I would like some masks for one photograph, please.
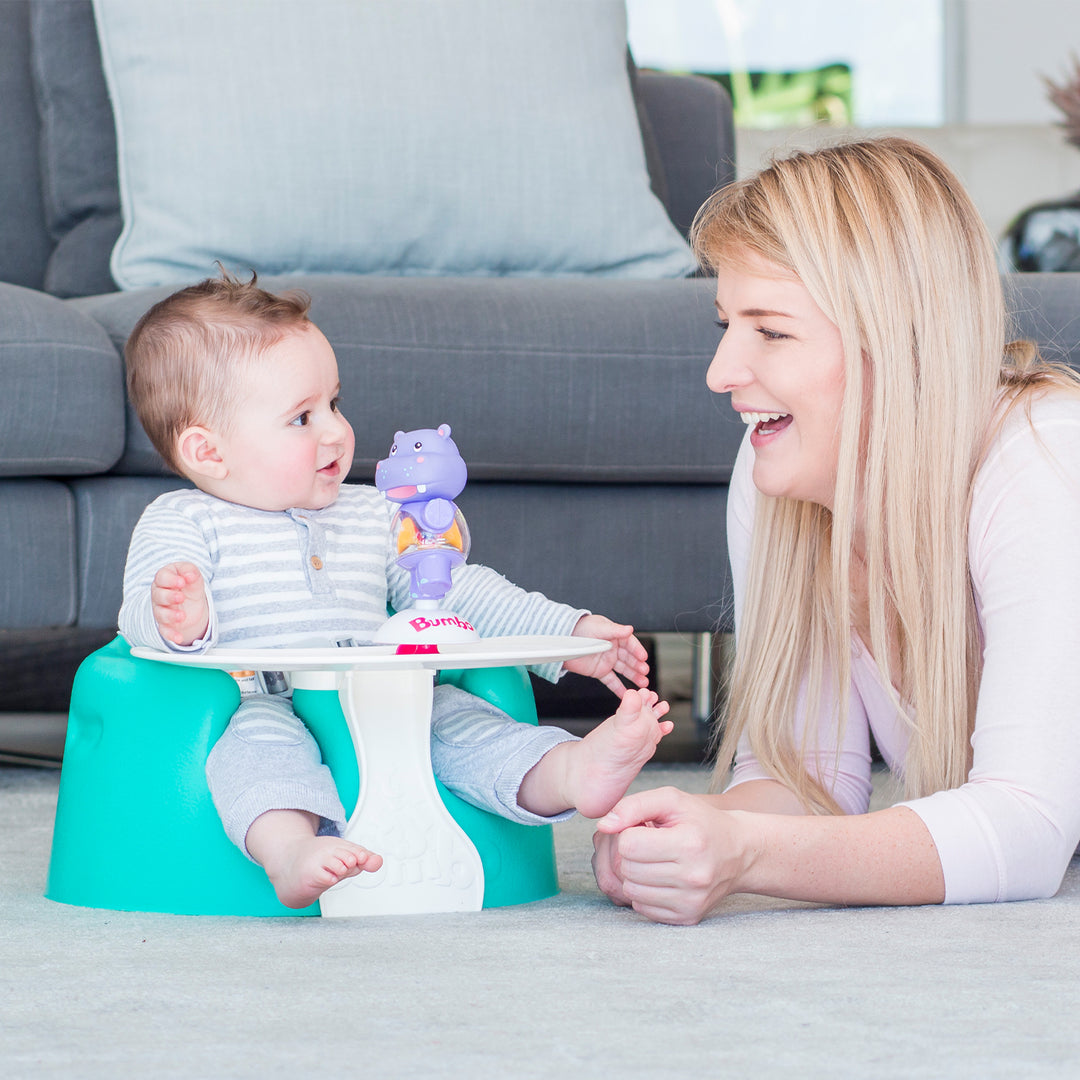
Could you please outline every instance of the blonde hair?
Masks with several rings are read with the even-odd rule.
[[[255,272],[247,282],[222,271],[222,276],[182,289],[151,307],[136,324],[125,346],[128,395],[151,442],[170,468],[182,474],[177,452],[177,437],[193,423],[224,430],[235,413],[242,375],[263,350],[279,341],[289,330],[309,326],[310,297],[298,290],[276,295],[258,287]]]
[[[690,239],[703,266],[741,268],[748,255],[761,257],[796,275],[841,335],[846,362],[838,472],[832,510],[811,503],[760,496],[724,732],[717,760],[717,778],[725,774],[743,733],[761,763],[815,812],[838,812],[837,803],[805,764],[816,751],[817,728],[809,723],[798,746],[793,722],[801,692],[811,709],[835,691],[837,731],[846,723],[851,656],[853,570],[864,573],[869,599],[870,651],[911,733],[903,774],[908,797],[959,786],[967,778],[982,653],[967,560],[967,532],[973,478],[986,447],[1000,394],[1018,399],[1035,386],[1076,385],[1074,377],[1040,363],[1030,349],[1006,345],[1006,313],[993,242],[959,180],[934,154],[908,139],[881,138],[834,146],[776,161],[757,176],[717,191],[697,214]],[[854,549],[856,522],[864,525],[864,566]]]

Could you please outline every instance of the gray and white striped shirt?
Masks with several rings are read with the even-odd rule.
[[[185,560],[198,567],[206,584],[211,614],[207,635],[188,648],[197,652],[212,646],[266,648],[326,644],[350,638],[359,643],[368,642],[387,616],[387,603],[397,611],[411,604],[408,575],[396,565],[391,535],[391,507],[375,487],[344,484],[335,503],[322,510],[263,511],[224,501],[201,491],[184,489],[163,494],[147,507],[134,530],[127,557],[119,631],[133,645],[179,649],[162,639],[153,617],[150,595],[153,578],[164,565]],[[569,634],[585,611],[550,601],[540,593],[523,591],[489,568],[469,563],[457,571],[445,605],[473,624],[483,638],[511,634]],[[560,663],[536,667],[537,673],[553,681],[559,675]]]

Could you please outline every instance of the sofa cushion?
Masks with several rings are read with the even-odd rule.
[[[70,491],[63,483],[47,480],[0,480],[0,560],[8,570],[0,576],[0,626],[10,629],[72,625],[76,612],[76,550],[74,501]]]
[[[313,296],[312,317],[335,347],[341,372],[344,410],[356,429],[355,479],[371,479],[375,462],[386,454],[395,429],[451,423],[474,479],[553,481],[722,482],[727,479],[745,428],[731,410],[704,387],[705,370],[716,345],[712,280],[621,281],[559,278],[509,279],[300,276],[259,279],[271,291],[300,286]],[[169,291],[164,287],[66,302],[102,323],[119,349],[141,313]],[[162,464],[134,419],[119,471],[138,474],[161,473]]]
[[[48,227],[56,243],[46,269],[44,288],[52,294],[64,297],[110,292],[116,289],[107,262],[120,231],[121,223],[113,117],[102,70],[91,0],[60,3],[38,0],[31,4],[30,38],[36,100],[41,126],[41,183]]]
[[[112,477],[82,478],[71,483],[75,507],[76,533],[80,562],[77,620],[80,627],[115,628],[122,598],[123,574],[131,536],[138,519],[150,502],[167,491],[192,485],[175,478]]]
[[[470,482],[457,500],[470,527],[473,545],[470,560],[491,566],[525,589],[536,589],[553,598],[597,611],[643,630],[667,630],[685,633],[732,629],[733,610],[726,539],[727,486],[702,484],[495,484]]]
[[[651,189],[626,63],[625,12],[622,0],[462,0],[438,5],[422,0],[360,5],[347,0],[235,0],[231,3],[95,0],[98,30],[117,131],[123,230],[112,257],[113,278],[124,288],[196,280],[212,272],[215,258],[233,269],[267,272],[346,272],[415,275],[603,274],[620,277],[682,276],[694,270],[693,258]]]
[[[0,4],[0,48],[11,48],[12,58],[0,64],[1,100],[18,105],[0,112],[0,127],[10,122],[12,131],[0,130],[0,140],[12,152],[0,179],[6,195],[0,206],[6,223],[2,234],[25,233],[25,238],[0,250],[0,279],[41,288],[63,298],[112,292],[116,287],[108,263],[122,227],[113,114],[102,69],[92,0],[31,0]],[[627,60],[653,193],[667,206],[669,183],[654,125],[643,100],[641,77],[628,51]],[[657,74],[650,72],[644,76],[650,90]],[[29,99],[31,64],[35,102]],[[698,141],[707,134],[703,127],[696,133]],[[715,181],[707,178],[703,192]],[[34,183],[40,172],[41,190]],[[701,171],[698,157],[692,167]],[[701,190],[691,197],[700,202]],[[48,206],[41,207],[41,191]]]
[[[124,445],[124,380],[122,360],[99,324],[55,298],[34,290],[0,283],[0,366],[4,380],[0,404],[0,476],[89,474],[108,470],[118,459]]]

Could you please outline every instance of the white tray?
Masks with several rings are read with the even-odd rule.
[[[604,652],[610,647],[610,642],[584,637],[527,635],[491,638],[478,641],[440,644],[436,653],[397,654],[397,645],[379,645],[344,647],[259,649],[229,648],[212,649],[197,653],[159,650],[145,647],[132,647],[131,654],[138,658],[204,668],[297,671],[317,670],[344,671],[360,668],[398,668],[455,669],[548,663]]]

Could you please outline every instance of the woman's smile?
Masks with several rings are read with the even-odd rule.
[[[752,446],[757,447],[765,445],[767,440],[778,435],[788,427],[792,421],[792,414],[782,413],[739,412],[744,423],[753,428],[750,438]]]

